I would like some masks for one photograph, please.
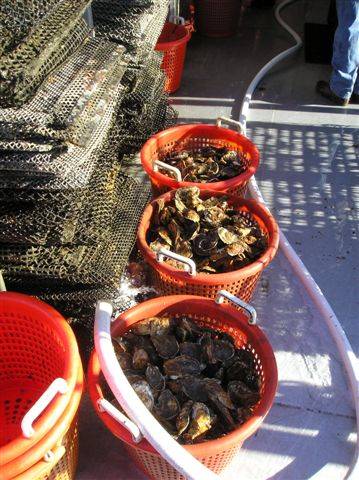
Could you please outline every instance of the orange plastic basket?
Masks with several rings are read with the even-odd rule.
[[[54,459],[51,463],[42,460],[25,472],[14,478],[13,480],[74,480],[78,461],[79,438],[78,431],[78,420],[75,418],[71,427],[61,441],[61,446],[54,455]]]
[[[163,131],[151,137],[144,145],[141,150],[141,159],[142,165],[151,180],[152,190],[154,198],[170,190],[182,187],[192,186],[196,186],[202,190],[209,189],[244,196],[247,188],[247,184],[250,179],[256,172],[259,166],[259,152],[255,145],[247,138],[241,134],[232,130],[214,125],[195,124],[177,126]],[[241,174],[233,178],[224,181],[209,183],[211,184],[178,181],[153,169],[155,160],[163,160],[170,152],[182,150],[197,150],[205,146],[225,147],[235,150],[243,155],[246,167],[245,171]]]
[[[241,4],[241,0],[195,0],[195,26],[201,34],[210,37],[226,37],[235,35],[238,26]]]
[[[37,443],[28,450],[0,468],[0,480],[30,480],[46,478],[57,478],[62,480],[74,478],[75,469],[77,464],[78,446],[77,414],[83,390],[83,371],[81,366],[78,371],[76,384],[68,406],[53,428]],[[61,472],[63,476],[57,477],[53,474]]]
[[[59,313],[51,307],[40,301],[28,296],[9,292],[0,292],[0,467],[18,458],[38,444],[60,419],[66,410],[77,386],[77,378],[81,365],[76,339],[70,327]],[[34,433],[32,437],[26,438],[22,435],[21,422],[25,414],[46,390],[53,381],[60,377],[67,382],[68,389],[66,393],[57,395],[33,425]]]
[[[219,290],[226,290],[247,302],[251,299],[258,281],[263,270],[273,259],[277,251],[279,242],[279,231],[276,222],[266,207],[253,200],[243,199],[231,195],[227,195],[229,205],[238,210],[251,215],[258,223],[268,240],[268,247],[258,260],[238,270],[225,273],[215,274],[198,273],[192,277],[187,271],[177,269],[165,263],[159,262],[155,253],[150,248],[147,242],[147,233],[150,227],[156,201],[149,204],[146,208],[138,228],[137,243],[146,263],[150,266],[154,287],[162,294],[167,295],[179,294],[196,295],[214,298]],[[214,196],[222,196],[224,193],[207,190],[202,190],[200,197],[204,199]],[[168,203],[174,196],[176,191],[172,191],[158,197]]]
[[[248,320],[243,313],[230,305],[224,304],[219,305],[210,299],[192,296],[169,296],[149,300],[130,309],[119,316],[112,325],[112,336],[118,336],[123,334],[134,324],[146,318],[165,315],[176,316],[186,315],[202,326],[206,325],[214,329],[226,332],[234,338],[237,347],[245,349],[254,353],[256,361],[256,368],[261,377],[261,399],[250,418],[242,425],[232,432],[221,438],[185,447],[189,452],[214,472],[219,473],[227,467],[235,457],[244,441],[257,430],[272,406],[277,386],[278,378],[276,363],[272,348],[264,334],[257,326],[248,324]],[[179,480],[183,478],[169,463],[162,458],[145,439],[135,445],[130,433],[105,412],[99,411],[98,400],[104,398],[104,392],[107,387],[102,376],[97,352],[93,351],[88,367],[88,389],[94,408],[103,422],[112,433],[124,442],[128,451],[137,464],[150,478],[158,480]]]
[[[169,93],[175,92],[180,86],[183,70],[186,53],[187,43],[191,37],[191,33],[184,25],[180,25],[170,22],[166,22],[155,48],[158,51],[163,52],[164,55],[162,64],[162,68],[164,71],[166,76],[165,91]]]

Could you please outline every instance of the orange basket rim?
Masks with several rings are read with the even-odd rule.
[[[258,149],[252,141],[240,133],[230,129],[214,125],[198,124],[187,124],[180,125],[166,129],[150,137],[143,146],[140,152],[140,156],[142,165],[148,175],[157,180],[163,185],[173,189],[196,186],[202,190],[206,189],[217,190],[227,190],[232,189],[243,183],[247,182],[257,172],[260,162],[260,154]],[[245,150],[250,152],[251,156],[250,164],[245,171],[238,175],[229,179],[216,182],[206,183],[182,181],[180,182],[161,173],[153,171],[152,161],[150,153],[157,142],[167,136],[171,136],[179,137],[195,131],[193,130],[218,132],[218,140],[228,140],[243,146],[245,143]]]
[[[63,340],[66,347],[64,355],[64,367],[63,378],[68,382],[68,392],[62,395],[58,395],[34,423],[35,434],[29,439],[22,436],[21,431],[18,436],[5,445],[0,447],[0,466],[7,464],[18,457],[42,439],[59,419],[68,405],[76,385],[79,368],[82,368],[77,342],[74,334],[71,328],[62,315],[52,307],[39,299],[15,292],[0,292],[0,319],[5,303],[10,302],[13,306],[17,305],[20,309],[23,306],[29,307],[39,314],[43,315],[53,330],[55,330]]]
[[[248,211],[263,222],[268,231],[269,237],[269,242],[267,248],[257,260],[246,266],[237,270],[224,273],[198,273],[192,277],[188,272],[181,270],[175,268],[165,262],[161,263],[157,261],[155,252],[152,251],[147,242],[146,236],[150,225],[154,207],[156,203],[159,199],[163,199],[166,203],[174,197],[176,189],[165,193],[151,202],[145,209],[138,228],[137,239],[137,245],[143,256],[156,270],[187,283],[206,285],[226,284],[255,274],[262,271],[273,259],[278,249],[279,241],[279,228],[274,218],[266,207],[252,199],[245,199],[232,195],[221,192],[210,190],[201,190],[200,195],[201,198],[207,198],[211,196],[227,196],[229,204],[237,208],[246,207]]]
[[[52,429],[40,440],[28,450],[8,463],[2,466],[1,471],[2,475],[1,479],[11,479],[21,474],[26,474],[26,471],[31,468],[44,457],[45,453],[53,448],[64,436],[70,427],[79,407],[84,387],[84,373],[81,364],[77,373],[76,384],[67,407]]]
[[[162,41],[158,40],[155,47],[155,50],[160,51],[165,51],[179,46],[189,41],[191,37],[191,32],[187,29],[185,25],[178,25],[172,22],[167,22],[166,21],[165,26],[169,25],[173,25],[177,27],[177,29],[181,31],[183,34],[180,39],[169,41]]]
[[[241,443],[258,429],[273,404],[278,382],[278,370],[273,350],[266,336],[258,326],[249,324],[244,314],[229,304],[217,305],[213,299],[191,295],[173,295],[169,296],[159,297],[144,302],[133,307],[119,315],[112,324],[112,333],[117,335],[119,330],[123,330],[123,324],[126,319],[136,318],[135,323],[148,317],[145,312],[152,307],[151,316],[158,307],[157,313],[183,302],[188,308],[196,303],[201,305],[201,309],[207,313],[211,310],[217,309],[226,314],[226,321],[235,329],[239,329],[246,335],[250,334],[251,338],[256,337],[260,351],[265,361],[266,370],[271,373],[270,381],[266,382],[266,386],[264,394],[252,417],[233,431],[220,438],[196,444],[184,446],[191,454],[198,458],[216,455],[219,450],[227,450]],[[130,433],[105,412],[99,412],[97,405],[98,400],[103,398],[103,394],[99,379],[100,379],[101,369],[97,352],[93,350],[88,364],[87,377],[88,392],[97,414],[103,422],[112,433],[130,446],[154,454],[159,454],[145,438],[137,445],[133,440]]]

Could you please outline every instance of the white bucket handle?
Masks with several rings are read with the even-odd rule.
[[[154,172],[158,172],[159,167],[163,169],[167,170],[175,174],[176,178],[177,181],[182,182],[182,176],[180,170],[176,167],[169,165],[159,160],[155,160],[153,163],[153,170]]]
[[[184,264],[186,267],[186,271],[192,276],[196,276],[197,272],[196,269],[196,265],[194,261],[193,260],[173,252],[164,248],[160,248],[156,255],[157,257],[158,262],[162,263],[164,261],[165,257],[173,259],[179,262]]]
[[[128,416],[139,428],[144,436],[162,457],[166,460],[182,475],[189,480],[219,480],[219,477],[207,468],[188,452],[176,441],[172,437],[152,415],[139,398],[128,381],[117,359],[112,342],[110,329],[112,312],[113,310],[112,305],[104,301],[99,301],[96,307],[94,333],[95,341],[95,346],[102,372],[110,388],[123,409]]]
[[[143,438],[141,432],[136,424],[130,420],[121,412],[113,405],[107,400],[102,398],[97,401],[98,407],[100,412],[105,412],[108,414],[121,425],[125,428],[131,433],[133,441],[138,444]]]
[[[66,381],[62,378],[56,378],[51,384],[35,403],[28,411],[23,418],[21,424],[21,428],[24,438],[30,438],[34,435],[35,431],[33,427],[33,423],[43,412],[48,406],[58,393],[63,394],[67,393],[68,389],[68,385]]]
[[[230,293],[225,290],[220,290],[217,294],[215,301],[218,304],[222,304],[225,298],[229,300],[244,310],[249,314],[248,323],[251,325],[255,325],[257,322],[257,313],[254,307],[250,305],[234,295]]]
[[[174,23],[178,25],[185,25],[185,19],[183,17],[176,15],[172,15],[170,18],[170,22]]]
[[[222,126],[222,122],[229,125],[234,126],[236,127],[239,133],[243,133],[244,129],[242,124],[239,122],[229,118],[221,116],[219,116],[218,118],[217,116],[216,125],[217,127],[221,127]]]

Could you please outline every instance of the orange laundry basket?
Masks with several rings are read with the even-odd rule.
[[[244,314],[228,304],[219,304],[208,298],[189,296],[168,296],[150,300],[136,306],[120,315],[114,322],[112,326],[112,335],[116,337],[122,335],[136,323],[149,317],[186,315],[200,325],[226,332],[234,338],[237,347],[250,351],[255,355],[256,368],[261,378],[261,399],[255,408],[252,415],[247,421],[232,432],[218,439],[192,445],[184,446],[188,451],[205,465],[216,473],[220,473],[233,461],[243,442],[257,430],[272,406],[278,381],[277,367],[272,348],[262,331],[256,325],[249,325],[247,319]],[[100,365],[97,353],[94,351],[91,356],[88,368],[88,389],[95,410],[108,429],[117,437],[124,442],[129,453],[137,464],[151,479],[162,480],[179,480],[183,478],[167,461],[163,459],[145,439],[138,444],[134,442],[130,433],[107,413],[99,410],[98,401],[103,398],[108,387],[101,373]]]
[[[164,71],[166,76],[165,91],[169,93],[175,92],[180,86],[183,70],[186,53],[187,43],[190,39],[192,33],[183,25],[177,25],[176,23],[166,22],[155,48],[158,51],[163,52],[164,56],[163,57],[162,68]]]
[[[53,459],[49,462],[43,459],[28,470],[12,479],[15,480],[74,480],[76,472],[78,460],[79,446],[78,423],[77,418],[75,418],[70,428],[60,442],[60,446],[56,448]]]
[[[78,426],[77,413],[83,389],[83,371],[80,367],[78,374],[76,386],[67,409],[53,428],[35,445],[23,454],[12,461],[3,466],[0,471],[0,480],[42,480],[49,479],[74,480],[78,458]]]
[[[76,411],[82,388],[82,367],[75,337],[70,327],[59,313],[51,307],[40,301],[28,296],[9,292],[0,292],[0,299],[0,478],[12,478],[34,465],[47,452],[40,449],[46,438],[53,438],[54,432],[59,425],[68,430],[74,416],[68,416],[76,404]],[[40,399],[47,396],[47,400],[40,410],[35,409]],[[24,416],[28,419],[33,415],[25,430]],[[62,389],[57,390],[57,384],[62,385]],[[36,452],[42,452],[39,457]]]
[[[166,295],[181,294],[196,295],[214,298],[219,290],[226,290],[247,302],[251,299],[258,281],[263,270],[273,259],[277,251],[279,242],[279,229],[274,219],[266,207],[253,200],[247,200],[231,195],[227,195],[228,203],[232,208],[242,212],[248,218],[254,217],[260,228],[267,238],[268,242],[267,250],[254,262],[238,270],[217,274],[205,273],[191,274],[183,270],[180,270],[158,260],[158,256],[149,246],[147,242],[147,234],[151,225],[151,221],[157,202],[153,201],[146,208],[138,228],[137,243],[146,263],[150,266],[154,287],[162,294]],[[224,193],[207,190],[202,190],[199,198],[206,199],[212,196],[221,197]],[[177,191],[173,190],[159,197],[167,204],[174,196]]]
[[[238,132],[220,126],[200,124],[190,124],[177,126],[163,131],[151,137],[144,145],[141,150],[141,162],[151,181],[153,196],[156,197],[170,190],[183,187],[196,186],[202,190],[209,189],[244,196],[248,182],[258,169],[260,156],[257,147],[247,138]],[[156,160],[163,160],[169,153],[182,150],[197,150],[205,146],[225,147],[236,151],[244,157],[245,171],[236,177],[223,181],[208,183],[197,183],[177,180],[157,171]],[[222,119],[217,119],[218,124]]]

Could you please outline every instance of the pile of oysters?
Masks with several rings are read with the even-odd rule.
[[[185,150],[173,152],[160,160],[179,169],[182,176],[182,181],[204,183],[209,183],[223,181],[238,176],[246,170],[246,160],[244,154],[239,153],[235,150],[231,150],[226,147],[207,146],[196,150],[190,151]],[[165,175],[175,178],[172,173],[165,169],[158,170]]]
[[[233,430],[248,419],[259,400],[261,380],[255,367],[255,358],[251,352],[236,347],[232,337],[225,333],[201,326],[186,316],[178,317],[152,317],[138,323],[121,337],[112,338],[117,357],[122,368],[132,386],[145,405],[169,433],[182,444],[190,444],[218,438]]]
[[[267,239],[256,221],[249,212],[241,211],[231,208],[226,197],[211,197],[202,201],[198,187],[191,187],[177,189],[172,201],[165,203],[163,199],[158,199],[150,228],[147,235],[147,241],[152,251],[157,251],[161,248],[165,248],[183,256],[195,260],[198,273],[223,273],[239,269],[257,260],[267,248]],[[180,269],[184,268],[183,264],[173,260],[165,260],[171,265]]]

